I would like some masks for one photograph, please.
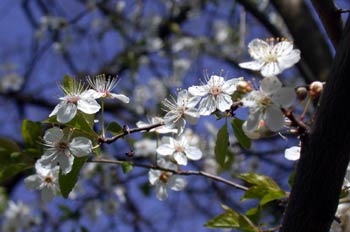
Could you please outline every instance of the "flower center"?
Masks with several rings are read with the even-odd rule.
[[[160,181],[164,183],[167,183],[168,179],[169,181],[170,175],[170,174],[166,172],[162,172],[159,178]]]
[[[271,99],[269,97],[265,96],[260,99],[260,104],[265,107],[271,105],[272,103]]]
[[[266,55],[265,58],[265,62],[270,63],[276,62],[277,60],[277,55],[275,54],[270,53]]]
[[[51,176],[46,176],[44,180],[46,183],[50,184],[54,181],[53,180]]]
[[[66,150],[69,146],[70,145],[66,142],[62,141],[58,143],[55,145],[55,147],[57,150],[62,152]]]
[[[183,153],[185,150],[184,146],[179,145],[175,147],[175,149],[178,153],[179,152]]]
[[[222,91],[220,87],[218,86],[213,86],[212,88],[211,86],[210,93],[211,95],[216,96],[220,95]]]
[[[74,104],[78,102],[79,99],[80,101],[80,97],[78,96],[71,96],[70,99],[69,97],[67,101],[71,103],[75,103]]]

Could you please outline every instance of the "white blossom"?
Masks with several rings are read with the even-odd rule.
[[[189,145],[189,144],[185,136],[181,136],[179,139],[175,139],[171,137],[167,138],[169,139],[169,143],[166,143],[159,146],[156,151],[159,155],[166,156],[172,156],[177,163],[177,164],[182,165],[187,165],[188,159],[194,160],[198,160],[202,158],[202,153],[200,149],[194,146]]]
[[[24,82],[24,78],[21,76],[15,73],[11,73],[0,78],[0,92],[5,92],[16,91],[20,90]]]
[[[75,82],[69,90],[61,86],[66,96],[58,98],[62,101],[54,108],[54,109],[49,116],[57,115],[57,121],[61,123],[66,123],[72,120],[75,116],[78,110],[79,110],[87,114],[94,114],[100,110],[100,106],[94,98],[93,95],[95,91],[91,89],[86,91],[80,83]]]
[[[135,142],[133,148],[134,146],[134,152],[135,156],[139,157],[141,156],[145,157],[151,154],[155,153],[157,147],[157,143],[155,140],[147,139],[149,138],[145,138],[140,140],[139,140]]]
[[[70,142],[69,135],[67,139],[64,135],[63,131],[60,128],[54,127],[47,130],[43,138],[46,148],[45,152],[39,161],[44,167],[54,168],[58,163],[64,175],[71,171],[74,159],[74,156],[79,157],[86,156],[92,152],[92,143],[90,139],[83,137],[76,137]]]
[[[285,122],[285,118],[281,110],[281,107],[289,107],[295,101],[296,95],[294,89],[289,87],[282,87],[282,84],[275,75],[270,77],[266,77],[261,81],[259,90],[255,90],[246,95],[242,100],[243,105],[250,108],[248,119],[246,125],[247,131],[252,131],[257,130],[262,119],[265,123],[266,127],[270,130],[274,132],[278,131],[284,126]]]
[[[35,166],[36,172],[36,174],[31,175],[25,178],[24,181],[26,187],[33,190],[36,189],[41,191],[41,198],[42,198],[44,202],[48,202],[52,200],[54,196],[58,195],[60,191],[58,181],[59,168],[58,167],[54,167],[53,169],[43,167],[40,163],[41,162],[36,162]]]
[[[284,155],[286,159],[294,161],[297,160],[299,160],[300,156],[301,147],[299,146],[293,146],[291,147],[286,149]]]
[[[182,90],[178,93],[177,100],[173,99],[171,101],[167,99],[163,100],[163,105],[168,109],[163,109],[167,112],[164,117],[164,121],[165,125],[169,128],[173,128],[177,129],[178,134],[182,134],[186,124],[186,120],[193,124],[196,123],[200,115],[198,109],[194,108],[200,100],[200,97],[193,96],[186,91],[188,90]]]
[[[240,67],[253,70],[260,71],[263,76],[273,76],[279,74],[284,70],[291,67],[300,60],[300,50],[296,49],[293,49],[293,43],[286,40],[282,40],[274,44],[274,39],[269,39],[270,43],[264,41],[259,39],[253,39],[248,45],[248,51],[250,55],[255,61],[244,62],[239,64]]]
[[[208,81],[207,79],[207,84],[200,86],[193,86],[189,88],[189,93],[195,96],[202,96],[200,97],[206,96],[201,101],[199,106],[199,110],[201,115],[208,115],[212,113],[217,109],[223,112],[226,110],[230,109],[233,102],[231,96],[236,90],[236,83],[244,78],[236,78],[225,81],[224,78],[216,75],[212,75]]]
[[[118,79],[113,77],[107,77],[104,75],[99,75],[93,78],[89,77],[88,76],[87,80],[89,84],[93,89],[94,90],[90,90],[94,99],[104,98],[108,98],[117,99],[125,103],[129,103],[129,98],[126,96],[122,94],[116,94],[111,92],[112,89],[117,85],[118,81]]]
[[[186,185],[186,181],[183,177],[176,175],[172,174],[174,173],[159,170],[151,169],[149,172],[149,182],[156,187],[156,195],[159,200],[165,200],[168,196],[168,191],[167,189],[169,188],[175,191],[179,191],[183,190]],[[160,160],[159,162],[159,166],[165,168],[173,170],[175,170],[175,165],[171,163],[164,160]]]

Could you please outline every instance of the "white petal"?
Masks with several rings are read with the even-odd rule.
[[[211,87],[214,86],[222,86],[225,82],[224,78],[220,76],[214,75],[212,75],[209,80],[207,84],[207,85]]]
[[[256,71],[261,70],[262,66],[263,68],[264,63],[259,61],[251,61],[247,62],[244,62],[239,64],[240,67],[245,69],[254,70]]]
[[[186,185],[187,184],[185,179],[182,177],[176,176],[178,175],[174,175],[170,177],[168,181],[168,185],[172,190],[176,191],[180,191],[184,189]]]
[[[62,173],[65,174],[69,173],[71,170],[73,165],[74,157],[75,156],[70,155],[69,157],[66,155],[59,155],[57,158],[57,160],[61,169]]]
[[[192,160],[198,160],[202,158],[202,153],[200,149],[196,147],[192,146],[190,146],[186,148],[185,151],[187,157]]]
[[[270,45],[266,42],[260,39],[253,39],[248,45],[248,51],[251,57],[254,59],[258,60],[265,56],[266,54],[270,49]]]
[[[282,85],[282,84],[276,76],[268,76],[270,77],[265,77],[260,83],[260,90],[264,93],[270,95],[270,94],[275,92],[280,89],[281,89]]]
[[[189,123],[193,124],[197,123],[198,119],[200,116],[199,112],[198,110],[194,108],[190,108],[190,109],[185,110],[185,119],[189,121]]]
[[[279,60],[277,60],[281,68],[284,69],[288,68],[292,66],[297,63],[300,59],[300,50],[296,49],[295,49],[287,55],[282,56],[277,59]]]
[[[276,104],[281,107],[287,107],[291,106],[294,102],[296,98],[296,94],[294,88],[289,87],[286,87],[279,89],[277,92],[272,95],[272,101]]]
[[[45,131],[44,137],[43,138],[45,142],[56,143],[62,140],[62,139],[64,135],[63,131],[59,128],[58,127],[54,127]]]
[[[189,90],[188,88],[189,93],[195,96],[203,96],[207,94],[208,94],[209,90],[209,87],[206,85],[202,85],[204,86],[195,86],[189,87]]]
[[[186,120],[183,118],[178,119],[175,123],[175,125],[174,125],[177,130],[177,134],[180,135],[182,134],[186,125]]]
[[[272,53],[277,55],[281,57],[290,54],[293,49],[293,43],[292,43],[288,41],[284,41],[277,43],[272,49]]]
[[[61,101],[60,103],[55,106],[54,110],[50,113],[49,117],[54,116],[52,115],[57,115],[58,112],[61,107],[66,104],[65,101]]]
[[[174,125],[176,121],[180,116],[178,112],[176,111],[169,111],[169,113],[168,111],[164,117],[164,121],[165,125],[169,126],[170,127],[174,127]]]
[[[83,137],[75,137],[70,144],[70,149],[73,154],[78,157],[86,156],[92,152],[92,143],[90,139]]]
[[[233,94],[236,90],[236,85],[239,80],[241,80],[241,78],[235,78],[233,79],[227,80],[222,87],[223,92],[229,95]]]
[[[90,98],[97,99],[104,95],[104,93],[97,92],[97,91],[93,89],[88,89],[90,90],[87,90],[80,94],[80,97],[86,99]]]
[[[111,93],[109,94],[113,97],[111,98],[117,99],[125,103],[129,103],[130,101],[129,97],[125,96],[126,95],[120,94]]]
[[[247,127],[247,121],[245,121],[242,126],[242,129],[246,136],[250,138],[251,139],[258,139],[261,137],[261,133],[260,135],[259,130],[248,130]]]
[[[161,171],[157,170],[155,170],[151,169],[148,174],[149,174],[149,183],[150,181],[151,185],[156,185],[154,184],[158,181],[161,174]]]
[[[169,144],[163,144],[159,146],[156,151],[159,155],[168,156],[168,155],[172,155],[175,151],[174,147]]]
[[[55,189],[47,186],[45,186],[41,191],[41,196],[44,202],[49,202],[53,199],[56,194]]]
[[[283,128],[285,121],[284,122],[284,117],[280,109],[280,108],[277,107],[273,105],[272,105],[266,109],[265,120],[267,126],[271,131],[276,132]]]
[[[211,95],[202,99],[199,106],[199,111],[201,115],[209,115],[216,110],[216,106],[215,97]]]
[[[291,147],[285,150],[285,154],[284,155],[286,159],[294,161],[299,159],[300,158],[300,154],[301,148],[298,146],[295,146]]]
[[[270,63],[266,63],[261,69],[261,74],[266,77],[273,76],[274,76],[281,73],[283,71],[282,69],[277,62],[268,62]]]
[[[182,165],[187,165],[187,159],[186,155],[182,152],[175,152],[174,154],[174,158],[177,163],[177,164]]]
[[[224,94],[223,93],[221,94],[216,97],[217,107],[221,112],[226,112],[224,111],[230,109],[230,108],[232,104],[233,103],[230,95]]]
[[[261,118],[260,110],[252,109],[252,107],[249,113],[248,120],[246,121],[247,123],[246,129],[249,131],[253,131],[257,129]]]
[[[44,182],[43,181],[40,177],[40,176],[36,174],[28,176],[24,179],[24,183],[26,187],[26,188],[34,190],[32,189],[39,189],[40,185]]]
[[[167,189],[165,184],[161,182],[159,182],[156,186],[156,195],[159,200],[165,200],[168,196]]]
[[[188,99],[188,101],[186,107],[190,108],[194,108],[198,103],[201,99],[201,97],[199,96],[190,96]]]
[[[59,109],[57,113],[57,121],[61,123],[66,123],[72,120],[75,116],[77,111],[77,107],[75,104],[68,102],[65,101]]]
[[[57,152],[48,151],[44,153],[44,155],[36,162],[39,162],[44,168],[48,168],[49,169],[54,167],[58,164],[55,161],[57,157]]]
[[[186,89],[179,91],[177,95],[177,105],[180,106],[185,106],[188,100],[188,93]]]
[[[84,99],[83,98],[77,101],[79,102],[77,103],[78,107],[79,110],[87,114],[93,114],[99,111],[101,107],[100,106],[96,100],[92,98],[88,98]]]

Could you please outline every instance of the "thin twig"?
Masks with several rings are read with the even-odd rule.
[[[181,170],[175,170],[161,167],[153,165],[138,163],[136,163],[128,161],[116,160],[112,160],[101,158],[97,158],[88,162],[98,163],[102,163],[115,164],[121,165],[125,163],[129,163],[134,167],[138,167],[148,169],[153,169],[172,173],[178,175],[188,176],[193,175],[201,176],[206,177],[225,184],[230,186],[247,192],[248,188],[244,186],[228,180],[223,178],[206,172],[201,171],[185,170],[187,171]]]

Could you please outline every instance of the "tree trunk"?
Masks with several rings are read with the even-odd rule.
[[[342,38],[337,51],[328,80],[326,84],[319,108],[311,131],[302,141],[302,145],[301,158],[298,164],[294,184],[290,196],[289,202],[284,217],[281,231],[286,232],[328,232],[334,217],[338,204],[339,196],[350,157],[350,110],[346,108],[349,107],[350,93],[350,17],[349,17],[343,32]]]

